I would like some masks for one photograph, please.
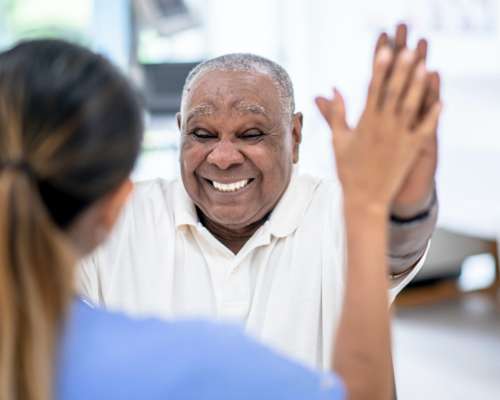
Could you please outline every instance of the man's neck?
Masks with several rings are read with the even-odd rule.
[[[211,234],[235,254],[237,254],[245,244],[253,235],[265,222],[268,218],[267,214],[260,220],[247,226],[240,228],[235,228],[224,226],[207,218],[197,207],[197,213],[200,221]]]

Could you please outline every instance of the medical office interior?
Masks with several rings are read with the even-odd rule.
[[[439,131],[439,162],[436,182],[440,206],[438,224],[425,265],[413,283],[401,293],[394,306],[393,340],[397,392],[400,399],[500,399],[500,271],[497,245],[500,234],[500,2],[496,0],[184,0],[0,0],[0,48],[5,48],[20,39],[28,37],[60,37],[87,45],[105,55],[122,68],[138,87],[146,105],[146,131],[142,154],[133,175],[133,179],[174,178],[179,174],[179,135],[175,119],[180,103],[181,90],[188,71],[202,60],[230,52],[251,52],[267,57],[283,65],[290,74],[295,88],[297,107],[304,115],[304,128],[299,167],[301,172],[321,176],[333,176],[335,172],[329,131],[314,104],[314,96],[329,95],[332,86],[338,86],[345,95],[352,121],[356,119],[363,106],[376,36],[383,30],[391,31],[395,23],[405,21],[411,29],[410,43],[422,35],[430,39],[429,66],[441,72],[444,112]]]

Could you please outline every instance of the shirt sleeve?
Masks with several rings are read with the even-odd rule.
[[[395,299],[399,293],[403,290],[405,286],[409,284],[421,270],[425,262],[430,245],[430,240],[427,244],[423,254],[414,266],[408,269],[404,272],[400,274],[396,275],[392,275],[389,284],[389,303],[391,304]]]
[[[390,271],[397,279],[402,277],[423,264],[419,262],[423,257],[426,252],[431,237],[437,224],[438,206],[438,202],[435,194],[428,213],[425,218],[410,222],[397,222],[391,221],[389,235],[390,239],[389,246],[389,261]]]

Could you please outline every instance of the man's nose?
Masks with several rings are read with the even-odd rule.
[[[231,166],[240,164],[244,162],[244,156],[233,143],[229,140],[221,140],[212,150],[208,156],[207,161],[212,164],[223,170],[230,168]]]

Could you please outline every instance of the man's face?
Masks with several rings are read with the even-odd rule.
[[[192,200],[207,218],[214,222],[232,229],[241,229],[260,220],[273,209],[288,185],[291,175],[293,162],[298,159],[298,145],[300,141],[302,117],[299,113],[291,117],[283,112],[278,89],[268,75],[250,72],[220,71],[203,72],[193,83],[183,102],[182,115],[178,116],[182,135],[181,146],[181,172],[184,185]]]

